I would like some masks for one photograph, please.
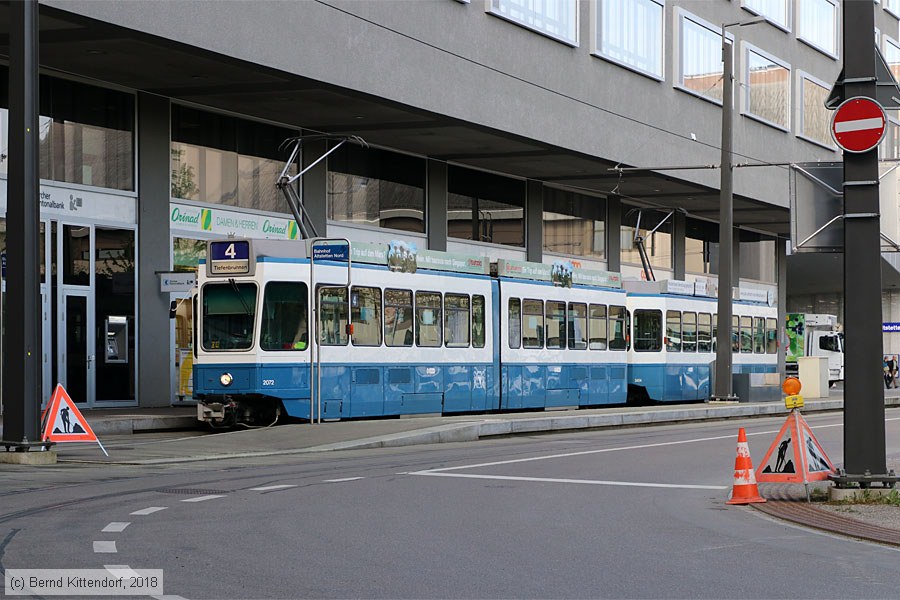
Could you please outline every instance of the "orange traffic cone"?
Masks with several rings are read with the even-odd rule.
[[[744,428],[740,428],[739,432],[734,473],[734,482],[732,494],[726,504],[739,504],[762,503],[767,501],[759,495],[757,484]]]

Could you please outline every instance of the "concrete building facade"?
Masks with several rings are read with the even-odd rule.
[[[634,278],[645,277],[633,240],[643,236],[656,279],[717,280],[718,263],[719,161],[722,120],[722,23],[734,49],[735,79],[734,160],[735,286],[765,292],[784,309],[791,309],[788,253],[791,164],[839,160],[823,102],[841,67],[840,3],[836,0],[434,0],[243,2],[110,2],[99,0],[43,0],[40,5],[42,227],[44,232],[44,394],[60,381],[87,407],[170,404],[189,397],[190,304],[185,291],[165,291],[164,279],[183,281],[195,269],[205,240],[228,235],[296,239],[299,233],[274,183],[288,155],[281,143],[288,137],[305,136],[302,154],[290,173],[312,165],[342,137],[358,136],[366,145],[346,144],[310,169],[297,186],[317,234],[363,242],[412,241],[425,248],[541,262],[565,258]],[[900,62],[900,0],[873,2],[879,45],[893,69]],[[897,125],[892,122],[882,155],[897,158]],[[804,309],[819,291],[812,285],[794,291]],[[0,25],[9,31],[8,6],[0,5]],[[6,207],[5,179],[0,179],[0,210]],[[127,328],[114,350],[106,343]]]

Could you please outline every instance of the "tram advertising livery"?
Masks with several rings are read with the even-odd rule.
[[[413,243],[351,244],[345,240],[288,241],[233,239],[209,242],[195,297],[194,396],[198,401],[198,418],[217,427],[269,425],[282,416],[308,420],[610,406],[634,403],[707,400],[716,336],[715,295],[689,282],[622,282],[620,274],[575,268],[571,263],[540,264],[420,250]],[[774,372],[776,367],[776,312],[763,295],[750,301],[735,301],[733,343],[735,372]]]

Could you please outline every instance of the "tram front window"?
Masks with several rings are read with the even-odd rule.
[[[237,283],[232,278],[227,282],[207,284],[203,287],[202,300],[202,348],[208,351],[235,350],[246,350],[252,346],[254,317],[256,305],[257,287],[255,283]]]

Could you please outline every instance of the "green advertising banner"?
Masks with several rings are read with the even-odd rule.
[[[501,259],[497,261],[498,275],[502,277],[510,277],[543,281],[550,281],[557,285],[569,288],[573,284],[618,288],[622,287],[621,274],[613,272],[589,270],[574,266],[572,262],[558,261],[552,265],[541,263],[536,263]]]
[[[801,313],[788,313],[786,316],[786,333],[788,340],[786,351],[786,361],[791,362],[796,362],[799,357],[805,356],[805,346],[804,342],[805,330],[805,314]]]

